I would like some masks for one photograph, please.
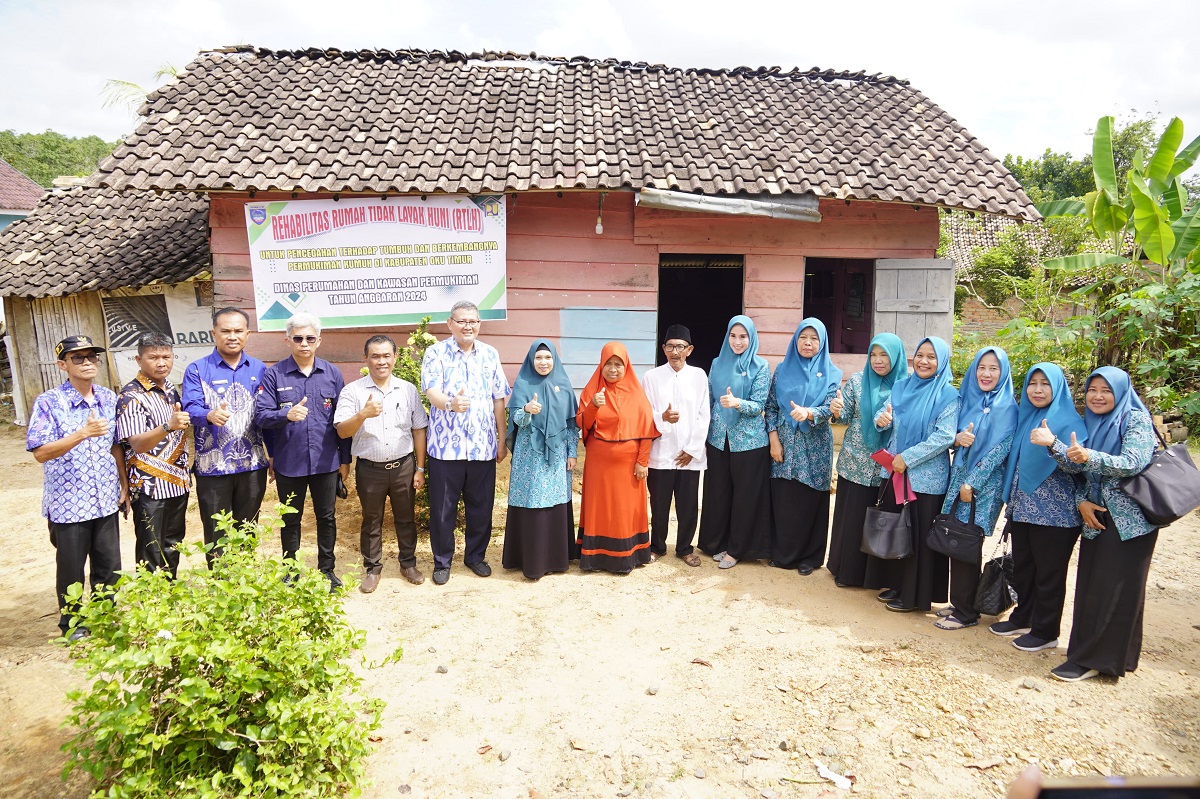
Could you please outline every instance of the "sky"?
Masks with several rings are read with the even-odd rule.
[[[1049,149],[1080,157],[1090,151],[1090,133],[1099,117],[1109,114],[1128,120],[1156,114],[1163,125],[1173,115],[1185,121],[1185,142],[1200,134],[1200,93],[1196,87],[1200,1],[1162,0],[1150,6],[1104,0],[1006,0],[1002,2],[858,2],[659,0],[489,0],[187,0],[0,0],[0,129],[119,139],[137,126],[136,114],[124,107],[103,108],[105,81],[120,78],[152,89],[159,66],[184,67],[202,50],[241,43],[279,49],[341,48],[494,50],[652,62],[677,67],[779,66],[877,72],[907,79],[967,128],[995,154],[1034,157]]]

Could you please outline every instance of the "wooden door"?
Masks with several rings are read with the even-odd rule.
[[[917,344],[925,337],[937,336],[951,343],[953,331],[954,263],[948,259],[880,259],[875,262],[875,305],[874,334],[889,332],[897,334],[903,341],[906,354],[910,359]]]

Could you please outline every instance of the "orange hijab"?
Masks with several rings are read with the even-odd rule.
[[[600,364],[583,389],[576,418],[586,443],[592,436],[611,442],[658,438],[660,434],[655,426],[651,406],[634,372],[625,346],[618,342],[609,342],[602,348]],[[603,366],[614,354],[625,363],[625,375],[615,384],[603,378]],[[606,404],[597,408],[593,403],[593,396],[604,388]]]

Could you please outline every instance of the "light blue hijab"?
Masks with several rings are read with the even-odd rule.
[[[868,348],[868,359],[862,373],[862,394],[860,398],[860,428],[865,446],[869,452],[875,452],[882,447],[882,434],[875,425],[874,418],[885,406],[896,383],[908,376],[908,364],[904,354],[902,341],[897,335],[890,333],[881,333],[872,339]],[[881,376],[875,373],[870,364],[870,353],[876,345],[886,352],[890,360],[891,368],[887,375]]]
[[[1005,351],[998,347],[985,347],[977,352],[967,372],[963,377],[959,394],[961,401],[958,419],[958,430],[963,433],[970,424],[975,438],[973,444],[966,449],[967,466],[970,470],[993,448],[1007,436],[1016,432],[1018,410],[1014,394],[1009,359]],[[975,373],[983,357],[990,353],[997,358],[1000,368],[1000,376],[995,386],[985,393],[980,387]]]
[[[1089,449],[1115,455],[1122,451],[1123,439],[1131,416],[1136,413],[1150,414],[1132,386],[1130,376],[1123,370],[1110,366],[1103,366],[1093,371],[1085,383],[1085,390],[1097,377],[1107,382],[1113,392],[1115,403],[1113,410],[1105,414],[1097,414],[1085,407],[1084,419],[1088,435]],[[1102,475],[1095,473],[1087,473],[1090,497],[1093,502],[1100,502],[1100,486]]]
[[[933,347],[937,360],[937,368],[934,374],[928,378],[922,378],[914,371],[907,377],[895,383],[890,399],[893,410],[893,423],[897,428],[897,453],[901,452],[923,441],[927,437],[926,428],[934,422],[940,413],[957,398],[957,391],[951,386],[952,374],[950,367],[950,346],[940,337],[928,337],[919,342],[913,354],[927,341]]]
[[[1019,489],[1026,494],[1032,494],[1053,472],[1057,465],[1046,447],[1033,444],[1030,440],[1031,432],[1045,420],[1048,428],[1065,442],[1073,431],[1081,443],[1089,438],[1084,422],[1077,412],[1063,369],[1054,363],[1042,362],[1033,365],[1027,374],[1023,385],[1013,446],[1006,467],[1003,498],[1006,503],[1010,499],[1014,475],[1020,464]],[[1051,403],[1045,408],[1038,409],[1029,401],[1027,392],[1030,381],[1040,371],[1051,385]]]
[[[759,341],[755,325],[750,318],[744,315],[737,315],[730,319],[718,357],[713,360],[709,375],[710,389],[715,398],[725,394],[727,387],[731,389],[734,396],[744,400],[749,397],[755,375],[763,368],[767,366],[766,360],[758,356]],[[729,335],[735,325],[743,325],[749,336],[749,347],[740,355],[735,354],[729,346]],[[731,408],[720,408],[719,412],[728,427],[733,427],[738,422],[739,410]]]
[[[794,333],[783,361],[775,370],[775,393],[782,417],[795,429],[810,430],[811,422],[807,420],[798,423],[790,417],[791,401],[800,407],[813,407],[821,405],[828,394],[841,386],[842,371],[832,363],[829,353],[826,328],[819,319],[811,317],[802,320]],[[819,340],[819,350],[814,356],[807,358],[798,353],[797,344],[800,334],[810,327],[817,333]]]

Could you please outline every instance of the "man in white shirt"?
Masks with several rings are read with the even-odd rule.
[[[414,496],[424,484],[428,418],[415,386],[393,375],[398,351],[394,340],[384,335],[374,335],[365,342],[364,353],[369,374],[346,385],[340,394],[333,423],[341,439],[352,437],[351,453],[355,458],[356,489],[362,508],[360,548],[366,573],[360,585],[360,592],[371,593],[377,588],[382,570],[382,523],[387,499],[391,498],[402,576],[417,586],[425,581],[415,561],[416,531],[414,516]]]
[[[671,503],[674,498],[678,523],[675,554],[691,567],[698,567],[702,560],[694,553],[692,544],[697,524],[700,474],[706,467],[705,445],[710,419],[708,377],[702,369],[687,365],[686,360],[693,350],[691,332],[683,325],[672,325],[666,330],[663,348],[668,362],[647,372],[641,382],[653,410],[655,422],[661,436],[652,443],[648,474],[651,514],[651,551],[655,559],[665,555]]]

